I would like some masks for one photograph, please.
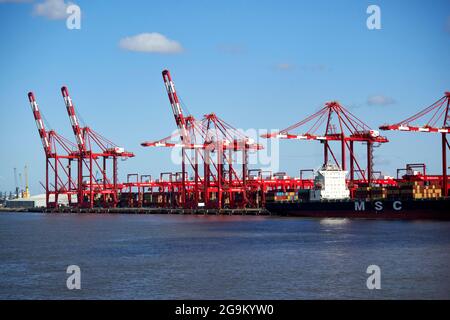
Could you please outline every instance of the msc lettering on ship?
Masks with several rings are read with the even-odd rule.
[[[366,211],[366,208],[365,201],[355,201],[354,203],[355,205],[354,210],[357,211]],[[402,210],[402,202],[400,201],[394,201],[392,204],[392,209],[396,211],[398,211]],[[379,201],[375,201],[377,202],[374,202],[374,207],[375,211],[383,211],[384,207],[383,202]]]

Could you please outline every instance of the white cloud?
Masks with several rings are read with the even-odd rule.
[[[397,103],[396,102],[393,98],[382,95],[374,95],[369,97],[368,98],[367,103],[369,106],[373,106],[377,105],[380,106],[384,106],[389,105]]]
[[[176,41],[169,39],[163,35],[159,33],[154,32],[152,33],[142,33],[134,36],[126,37],[120,40],[119,45],[122,49],[133,51],[153,53],[178,53],[184,50],[180,43]]]
[[[74,3],[68,2],[67,3],[63,0],[45,0],[45,1],[35,4],[33,12],[35,15],[42,16],[52,20],[64,19],[68,17],[68,15],[66,12],[67,7]]]

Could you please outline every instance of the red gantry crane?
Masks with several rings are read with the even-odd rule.
[[[380,136],[378,131],[370,129],[369,126],[359,119],[337,101],[326,102],[323,108],[303,120],[277,132],[261,135],[265,138],[295,139],[300,140],[318,140],[324,145],[324,158],[323,163],[328,164],[330,154],[333,160],[342,170],[346,170],[346,155],[348,150],[350,158],[350,182],[355,183],[355,164],[358,172],[364,182],[371,184],[373,179],[373,145],[388,142],[386,137]],[[367,144],[367,163],[366,170],[359,164],[354,151],[354,142],[361,142]],[[340,142],[340,146],[341,158],[340,163],[330,145],[332,141]],[[294,133],[295,129],[305,130],[298,133]],[[325,129],[323,134],[320,133],[325,125]]]
[[[172,79],[168,70],[164,70],[162,74],[178,130],[170,136],[154,142],[145,142],[140,145],[147,147],[161,146],[166,147],[180,147],[182,155],[182,170],[180,174],[180,181],[171,179],[170,192],[177,190],[180,195],[180,201],[179,205],[185,208],[195,208],[202,206],[207,208],[240,207],[254,206],[256,204],[247,196],[251,188],[247,185],[248,159],[248,151],[262,149],[262,146],[256,143],[241,132],[219,118],[213,113],[206,115],[199,121],[191,116],[184,116]],[[193,169],[193,180],[189,180],[189,173],[186,167],[186,163]],[[238,161],[242,167],[240,175],[235,168]],[[199,163],[203,163],[203,176],[200,176]],[[236,156],[236,152],[241,152],[241,157]]]
[[[391,130],[415,132],[440,133],[442,142],[441,144],[442,160],[442,187],[444,196],[448,196],[448,192],[447,155],[446,156],[447,151],[450,147],[447,137],[450,129],[450,116],[449,112],[450,96],[450,92],[445,92],[444,96],[432,104],[428,107],[404,120],[392,125],[387,124],[380,126],[380,130]],[[411,125],[418,120],[425,120],[428,119],[423,126]]]
[[[46,203],[46,208],[58,208],[59,195],[66,195],[69,206],[74,205],[72,195],[77,195],[77,187],[76,183],[72,178],[72,162],[78,159],[74,151],[76,147],[73,143],[63,137],[53,130],[47,131],[45,127],[39,107],[33,92],[29,92],[28,97],[41,141],[43,146],[46,158],[46,177],[45,181]]]
[[[78,207],[93,208],[96,200],[101,200],[103,207],[116,207],[119,202],[118,197],[118,192],[123,186],[118,183],[117,170],[117,162],[118,158],[126,159],[130,157],[134,157],[134,154],[126,151],[90,128],[91,127],[81,127],[72,100],[69,95],[67,87],[63,86],[61,90],[75,137],[78,149],[77,155],[78,161]],[[112,169],[110,169],[108,174],[107,160],[112,160]],[[96,177],[96,171],[101,173],[100,177]],[[83,175],[86,169],[87,175]]]

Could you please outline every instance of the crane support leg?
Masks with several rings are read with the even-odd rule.
[[[346,147],[345,138],[344,134],[342,134],[341,149],[341,168],[342,170],[346,170]]]
[[[447,142],[446,133],[442,133],[442,170],[443,185],[442,183],[443,189],[443,194],[444,196],[448,196],[448,183],[447,178],[448,180],[447,173],[447,161],[446,157],[447,149]]]
[[[371,142],[367,142],[367,181],[369,185],[372,183],[373,167],[373,150],[372,146],[373,146]]]
[[[49,161],[50,161],[48,156],[46,156],[46,181],[45,185],[46,193],[46,206],[48,209],[49,205]]]
[[[187,191],[186,186],[186,181],[185,177],[186,173],[185,158],[185,148],[182,148],[182,178],[181,203],[183,208],[186,208],[186,195]]]
[[[350,141],[350,180],[353,184],[354,182],[354,145],[353,141]]]

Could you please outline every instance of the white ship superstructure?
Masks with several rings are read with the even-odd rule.
[[[341,170],[335,165],[330,164],[326,164],[318,171],[316,176],[314,180],[314,187],[310,193],[310,201],[330,200],[334,200],[345,199],[349,198],[350,194],[346,184],[346,179],[347,171]]]

